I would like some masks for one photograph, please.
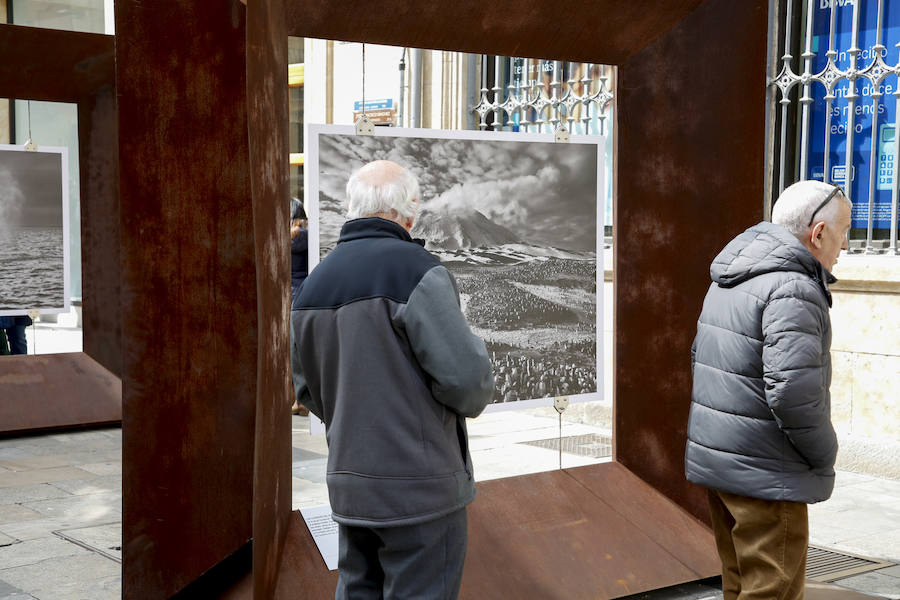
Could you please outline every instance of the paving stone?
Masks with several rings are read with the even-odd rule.
[[[295,462],[292,466],[292,476],[316,483],[320,483],[324,484],[326,481],[326,469],[327,459],[318,459],[309,461]]]
[[[114,447],[116,448],[102,449],[82,450],[71,452],[66,456],[70,461],[73,466],[79,466],[83,464],[87,464],[111,462],[121,463],[122,458],[121,447]]]
[[[76,495],[93,494],[105,492],[115,492],[121,494],[122,486],[122,475],[111,475],[91,479],[87,479],[56,482],[49,484],[70,494]]]
[[[832,547],[845,552],[862,556],[886,560],[895,563],[900,563],[900,529],[892,529],[869,535],[859,536],[836,543]],[[859,516],[860,520],[870,518],[864,509]]]
[[[73,543],[54,537],[25,541],[0,548],[0,579],[11,581],[6,575],[4,571],[11,568],[34,564],[50,559],[88,553],[89,551]]]
[[[121,458],[116,462],[105,462],[97,463],[79,464],[78,468],[85,470],[99,476],[120,475],[122,474],[122,469]]]
[[[0,600],[34,600],[34,597],[0,579]]]
[[[855,532],[856,537],[864,536],[894,529],[900,527],[900,511],[896,508],[886,508],[878,505],[878,510],[869,510],[864,519],[860,518],[859,509],[855,510],[830,511],[824,510],[810,514],[810,527],[818,530],[825,527],[831,527]],[[873,506],[870,504],[862,503],[857,506]]]
[[[91,549],[115,558],[121,561],[122,557],[122,522],[116,522],[101,525],[63,530],[55,533],[61,538],[80,543],[87,546]]]
[[[900,579],[900,565],[894,566],[879,570],[876,572],[886,575],[892,576]],[[897,584],[900,585],[900,583]]]
[[[98,493],[100,494],[71,495],[66,497],[26,503],[24,505],[48,518],[73,521],[85,525],[95,523],[121,520],[122,501],[120,493]]]
[[[112,576],[93,581],[75,581],[64,584],[57,588],[38,589],[33,592],[37,600],[120,600],[122,596],[121,587],[121,576]]]
[[[12,471],[24,471],[69,466],[73,463],[58,456],[36,456],[38,457],[16,458],[4,459],[0,460],[0,465]]]
[[[0,488],[6,488],[23,486],[58,481],[92,478],[96,476],[96,474],[74,467],[58,467],[60,468],[43,469],[31,471],[12,472],[4,473],[0,480]]]
[[[327,458],[327,455],[326,455],[300,448],[292,447],[292,462],[295,463],[305,461]]]
[[[25,541],[50,537],[53,531],[73,527],[83,526],[84,522],[60,519],[44,518],[20,522],[4,524],[0,525],[0,534],[22,541]]]
[[[0,504],[12,504],[56,498],[64,497],[71,494],[57,486],[63,482],[54,482],[58,485],[43,484],[29,485],[17,487],[0,488]]]
[[[865,593],[874,594],[893,600],[900,600],[900,579],[884,574],[879,571],[875,571],[854,576],[836,581],[835,584]]]
[[[42,515],[30,509],[19,504],[8,504],[4,505],[0,505],[0,524],[23,521],[41,518]]]
[[[0,570],[0,579],[42,600],[102,600],[121,597],[121,565],[98,554],[79,548],[81,554],[51,559],[18,567]]]
[[[835,487],[839,488],[850,485],[871,481],[876,478],[874,476],[846,471],[837,471],[835,479]]]

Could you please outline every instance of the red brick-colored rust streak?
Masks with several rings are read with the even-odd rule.
[[[462,0],[454,3],[401,0],[386,0],[375,5],[361,0],[334,2],[299,0],[288,3],[287,21],[290,35],[480,53],[617,64],[671,27],[698,5],[703,0],[671,0],[654,2],[651,9],[645,3],[628,0],[602,0],[570,4],[540,0]]]
[[[114,85],[115,75],[114,36],[0,24],[0,97],[63,102],[77,102],[92,95],[99,87]]]
[[[245,46],[245,7],[237,0],[225,3],[201,3],[185,0],[162,2],[119,0],[116,10],[122,263],[123,413],[123,594],[125,598],[167,598],[245,544],[252,536],[252,495],[258,349],[256,268],[249,163]]]
[[[630,59],[620,68],[618,96],[618,194],[615,212],[615,292],[616,296],[615,415],[616,459],[700,518],[708,519],[704,494],[684,480],[683,461],[691,387],[690,348],[703,298],[709,283],[709,265],[713,257],[735,234],[762,219],[767,1],[709,0],[676,27]]]
[[[273,598],[291,510],[291,435],[289,354],[290,266],[288,140],[287,36],[282,0],[251,2],[247,8],[247,89],[252,197],[259,327],[258,375],[253,508],[253,564],[254,598]]]
[[[120,308],[120,220],[118,190],[118,152],[117,119],[114,85],[109,84],[98,88],[92,96],[78,103],[81,229],[83,347],[84,351],[117,376],[121,375],[122,358]]]

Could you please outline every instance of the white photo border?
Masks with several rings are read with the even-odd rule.
[[[69,175],[68,148],[63,146],[38,146],[35,154],[57,154],[61,155],[60,161],[61,165],[61,188],[63,243],[63,275],[64,279],[63,294],[63,307],[33,307],[29,309],[0,309],[0,316],[12,316],[27,315],[30,310],[38,309],[40,314],[56,314],[69,313],[71,306],[70,238],[69,205]],[[29,152],[24,145],[16,145],[0,144],[0,151]]]
[[[597,179],[596,202],[596,324],[596,392],[568,395],[569,403],[580,403],[592,401],[602,401],[604,397],[603,326],[604,270],[603,265],[606,197],[605,158],[607,140],[605,136],[579,136],[571,136],[569,141],[560,143],[594,145],[597,149],[596,175]],[[320,260],[319,233],[319,135],[356,135],[355,126],[344,125],[308,124],[305,169],[307,176],[307,211],[309,227],[309,273],[313,270]],[[461,130],[447,130],[414,128],[375,127],[375,137],[401,137],[525,143],[556,143],[554,134]],[[535,399],[487,404],[485,413],[554,406],[555,396]],[[313,428],[324,434],[324,429],[311,414],[310,432],[314,433]]]

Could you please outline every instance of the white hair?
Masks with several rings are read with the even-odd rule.
[[[382,214],[395,214],[399,217],[408,218],[415,216],[420,192],[417,180],[407,169],[388,161],[374,161],[365,165],[352,174],[346,186],[348,202],[347,215],[349,219],[353,219]]]
[[[809,223],[813,213],[823,200],[835,189],[834,185],[815,180],[808,180],[795,183],[784,190],[775,203],[772,213],[772,222],[784,227],[797,237],[801,237],[809,231],[810,227]],[[839,191],[831,200],[816,213],[816,221],[821,220],[833,225],[839,214],[839,204],[841,200],[852,208],[852,202],[844,195],[843,191]]]

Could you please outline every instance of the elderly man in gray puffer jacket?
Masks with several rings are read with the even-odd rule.
[[[832,493],[837,442],[830,416],[831,338],[829,284],[837,280],[830,273],[842,249],[847,249],[852,206],[839,187],[816,181],[803,181],[786,188],[774,206],[772,223],[760,222],[732,240],[713,261],[710,271],[713,281],[705,298],[692,351],[693,387],[685,465],[688,480],[708,488],[714,534],[722,563],[724,600],[803,599],[808,531],[807,504],[826,500]]]

